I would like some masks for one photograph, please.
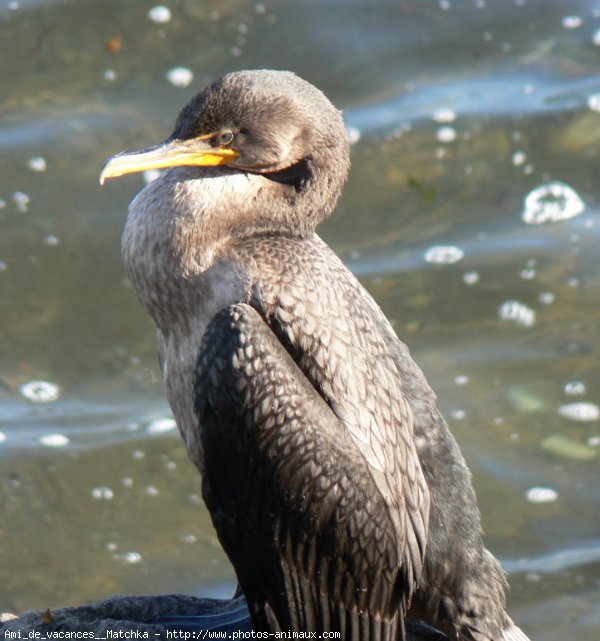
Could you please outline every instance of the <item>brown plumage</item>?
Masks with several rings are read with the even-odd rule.
[[[202,473],[204,497],[221,542],[233,564],[257,630],[342,631],[344,639],[403,639],[406,616],[415,615],[445,631],[451,639],[509,641],[527,640],[505,612],[505,577],[497,561],[483,546],[477,507],[468,469],[436,406],[433,391],[375,302],[315,232],[316,225],[332,211],[349,169],[349,147],[342,117],[322,93],[290,72],[248,71],[228,74],[201,92],[183,108],[170,139],[155,148],[109,158],[101,179],[153,167],[169,168],[132,201],[123,238],[123,257],[136,293],[158,327],[158,346],[167,395],[190,456]]]

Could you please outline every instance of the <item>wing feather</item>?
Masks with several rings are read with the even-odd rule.
[[[385,318],[370,296],[330,250],[316,236],[309,240],[285,238],[245,241],[236,248],[236,260],[254,285],[248,302],[234,305],[215,315],[205,332],[197,366],[196,403],[204,452],[203,492],[221,542],[232,560],[258,630],[340,630],[346,639],[368,640],[404,638],[404,616],[421,578],[428,533],[429,494],[415,448],[412,411],[407,401]]]
[[[345,629],[349,639],[393,639],[403,612],[402,592],[394,589],[402,570],[399,556],[388,551],[400,548],[395,520],[390,518],[386,502],[365,467],[356,464],[362,458],[354,442],[341,439],[339,421],[255,310],[240,303],[216,315],[206,331],[197,370],[196,410],[203,427],[202,436],[205,458],[203,492],[219,536],[234,565],[258,629],[313,630]],[[266,398],[277,399],[277,413],[263,411]],[[386,622],[376,637],[371,637],[372,620]],[[369,600],[370,593],[387,595],[387,599]]]

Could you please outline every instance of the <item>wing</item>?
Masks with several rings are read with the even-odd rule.
[[[214,318],[205,334],[198,371],[197,403],[205,455],[204,494],[220,538],[235,567],[259,629],[344,630],[344,638],[394,638],[421,573],[427,537],[429,496],[414,446],[412,413],[406,402],[396,365],[373,313],[376,304],[326,245],[316,237],[306,242],[287,238],[255,239],[237,247],[237,260],[255,284],[250,304],[234,306]]]
[[[408,599],[420,581],[427,538],[429,517],[429,492],[415,446],[413,413],[406,397],[403,376],[396,363],[395,352],[400,343],[380,309],[354,276],[320,238],[315,235],[309,239],[303,240],[281,237],[254,241],[239,248],[240,258],[248,271],[256,270],[250,277],[256,283],[252,302],[316,390],[331,408],[343,427],[342,433],[359,447],[363,463],[369,471],[375,484],[393,512],[401,541],[400,557],[408,578],[404,590]]]
[[[395,639],[403,619],[403,588],[406,578],[399,554],[397,518],[375,484],[368,469],[358,464],[362,454],[354,442],[340,437],[340,422],[257,312],[249,306],[241,304],[230,307],[213,318],[204,336],[197,372],[196,410],[200,420],[205,460],[203,493],[220,539],[235,568],[258,630],[342,631],[344,639]]]

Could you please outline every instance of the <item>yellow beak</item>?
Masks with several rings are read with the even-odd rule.
[[[188,140],[172,140],[138,151],[118,154],[107,159],[99,178],[101,186],[106,179],[151,169],[160,169],[178,166],[213,166],[227,164],[232,162],[239,157],[238,153],[228,148],[211,147],[206,141],[213,136],[208,135]]]

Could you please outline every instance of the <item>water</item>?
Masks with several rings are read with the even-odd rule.
[[[102,189],[96,181],[104,158],[122,148],[139,148],[166,137],[178,110],[197,88],[230,69],[265,67],[290,68],[322,88],[344,111],[353,139],[351,177],[335,215],[320,231],[374,295],[427,374],[474,473],[488,543],[510,572],[512,613],[534,639],[590,641],[600,635],[600,422],[595,418],[600,399],[600,219],[597,196],[597,167],[600,125],[595,96],[600,92],[600,3],[569,0],[487,0],[386,2],[164,2],[171,19],[155,21],[149,14],[158,2],[0,1],[0,84],[0,393],[0,610],[16,611],[86,602],[115,593],[184,592],[225,597],[235,584],[201,501],[199,479],[172,428],[157,371],[153,328],[135,300],[121,267],[119,243],[127,203],[143,184],[141,175],[112,182]],[[540,205],[547,208],[530,225],[522,218],[528,202]],[[573,217],[561,216],[561,206],[582,202]],[[557,195],[543,186],[566,185]],[[24,388],[32,380],[51,384]]]

